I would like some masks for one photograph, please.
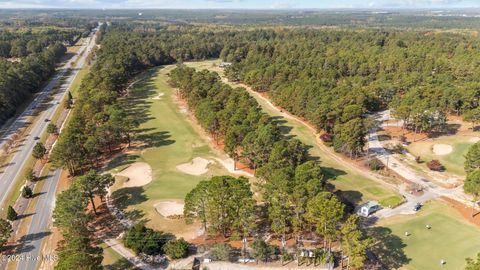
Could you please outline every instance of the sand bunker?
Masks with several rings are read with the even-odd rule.
[[[176,166],[177,170],[178,170],[184,173],[192,175],[201,175],[207,172],[208,170],[208,165],[212,163],[212,161],[199,157],[195,157],[191,162],[182,164]]]
[[[434,154],[437,155],[446,155],[452,152],[453,149],[451,145],[445,144],[434,144],[432,149]]]
[[[161,100],[161,98],[166,94],[162,93],[159,93],[157,96],[152,98],[154,100]]]
[[[132,164],[128,167],[116,175],[124,176],[129,179],[123,185],[123,187],[138,187],[146,185],[152,181],[152,171],[150,165],[144,162],[137,162]]]
[[[164,217],[177,216],[181,216],[183,215],[184,203],[179,202],[175,201],[163,201],[156,203],[154,206],[157,212]]]

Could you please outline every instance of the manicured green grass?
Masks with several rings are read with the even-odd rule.
[[[112,269],[120,269],[131,270],[136,269],[129,261],[124,258],[105,243],[103,243],[99,246],[103,248],[103,254],[104,258],[102,262],[102,264],[106,270]]]
[[[390,246],[389,248],[390,260],[397,260],[396,262],[392,261],[391,269],[394,265],[398,266],[402,265],[406,269],[415,270],[446,269],[457,270],[464,269],[466,257],[475,257],[480,250],[480,229],[464,220],[462,216],[455,210],[444,203],[435,201],[427,204],[423,207],[417,215],[411,216],[398,216],[382,222],[376,230],[392,232],[388,237]],[[443,258],[446,262],[445,266],[440,266],[440,262]],[[427,229],[425,225],[430,225],[432,229]],[[405,236],[405,232],[409,232],[410,236]]]
[[[83,79],[88,73],[90,71],[91,65],[88,65],[86,62],[85,64],[82,68],[78,73],[75,79],[74,79],[70,88],[70,92],[72,93],[73,97],[75,97],[77,92],[80,87],[81,83]]]
[[[146,219],[150,227],[180,235],[190,233],[195,226],[186,226],[183,220],[172,220],[161,217],[154,208],[155,204],[162,200],[183,200],[185,196],[199,181],[207,179],[214,175],[225,175],[230,173],[217,163],[210,165],[207,173],[200,176],[189,175],[177,170],[176,165],[190,162],[193,158],[198,157],[213,160],[218,156],[210,147],[208,143],[200,134],[198,129],[188,120],[188,116],[180,110],[179,105],[174,101],[175,91],[167,83],[167,73],[175,66],[169,66],[164,68],[153,69],[142,75],[140,81],[135,84],[131,91],[132,98],[124,101],[125,105],[141,124],[136,135],[137,140],[145,142],[145,147],[132,152],[126,155],[117,157],[113,160],[108,169],[114,172],[124,168],[135,161],[142,161],[148,163],[152,168],[153,182],[143,187],[122,188],[121,180],[115,186],[114,196],[123,198],[118,200],[118,205],[133,219]],[[155,99],[159,94],[163,94],[159,100]]]
[[[439,160],[445,167],[446,171],[457,175],[464,176],[465,174],[464,168],[465,156],[468,151],[469,147],[474,144],[471,136],[452,135],[454,136],[445,136],[431,140],[425,141],[420,141],[410,144],[407,148],[410,153],[415,156],[419,156],[426,162],[422,165],[423,169],[427,169],[425,163],[433,159]],[[446,144],[451,145],[453,149],[451,153],[446,155],[435,155],[432,150],[434,144]]]
[[[278,118],[279,123],[287,130],[289,135],[292,135],[307,145],[312,146],[309,150],[310,156],[314,158],[319,158],[322,166],[330,178],[331,183],[338,189],[342,191],[344,197],[353,203],[361,203],[370,200],[376,200],[386,206],[399,204],[403,199],[400,195],[390,190],[383,187],[378,183],[355,172],[351,169],[344,166],[339,163],[332,157],[330,152],[326,152],[323,148],[317,145],[317,137],[311,130],[301,123],[295,120],[283,117],[277,110],[273,108],[257,95],[253,95],[264,111],[271,116]],[[223,70],[214,65],[222,62],[219,60],[212,61],[190,62],[185,64],[198,69],[208,69],[223,74]],[[238,85],[232,83],[233,88]]]

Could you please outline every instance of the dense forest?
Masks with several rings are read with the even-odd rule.
[[[291,29],[234,31],[220,27],[214,30],[185,26],[168,26],[145,24],[121,24],[112,25],[110,37],[105,40],[107,45],[114,41],[118,46],[105,54],[132,53],[125,57],[125,67],[103,72],[108,73],[117,72],[110,75],[115,89],[120,89],[132,76],[147,67],[190,60],[220,57],[234,64],[226,71],[230,79],[243,81],[258,91],[266,91],[275,103],[296,115],[307,119],[320,130],[324,130],[335,149],[352,156],[361,155],[367,124],[364,120],[365,113],[387,108],[393,109],[393,114],[404,121],[406,127],[416,131],[444,131],[447,114],[463,114],[468,121],[476,122],[480,120],[480,111],[478,102],[480,86],[476,80],[480,60],[475,52],[479,44],[475,37],[468,34],[370,30],[360,31]]]
[[[17,30],[19,29],[10,30],[4,29],[0,30],[0,57],[7,58],[13,57],[18,58],[24,57],[30,54],[39,53],[46,48],[57,43],[61,43],[65,45],[73,45],[80,36],[86,31],[88,33],[87,29],[77,29],[73,28],[69,29],[50,29],[35,30],[30,29],[24,30]]]
[[[243,81],[258,91],[267,91],[272,100],[294,114],[305,118],[317,127],[333,135],[334,139],[333,144],[336,149],[352,154],[359,152],[363,147],[364,132],[354,129],[364,125],[361,117],[364,113],[386,108],[392,108],[395,116],[405,121],[406,127],[416,131],[440,131],[445,127],[446,117],[448,113],[463,114],[471,121],[478,121],[478,101],[480,90],[476,75],[480,71],[479,67],[480,59],[475,52],[480,44],[474,36],[457,34],[392,31],[342,31],[292,30],[294,31],[269,32],[269,38],[250,42],[246,45],[231,41],[226,44],[220,55],[226,60],[234,63],[228,71],[230,79]]]
[[[349,235],[341,236],[340,224],[346,221],[351,230],[359,230],[356,221],[347,222],[348,216],[345,212],[345,206],[331,193],[325,190],[325,177],[318,162],[307,160],[307,147],[296,139],[287,138],[281,134],[279,127],[259,109],[259,104],[242,88],[234,89],[222,82],[218,74],[207,71],[196,72],[193,68],[181,66],[171,72],[171,84],[178,89],[180,96],[186,99],[196,118],[204,128],[217,140],[224,140],[225,151],[235,158],[241,160],[257,170],[257,176],[261,179],[260,188],[270,229],[275,235],[284,238],[293,234],[298,240],[302,234],[311,232],[312,227],[316,228],[316,233],[325,240],[325,247],[330,252],[331,243],[341,239],[349,242],[352,247],[343,251],[354,261],[358,263],[351,267],[363,267],[368,240],[364,241],[360,232],[355,235],[355,239],[349,239]],[[213,177],[210,181],[202,182],[188,194],[185,200],[185,216],[191,219],[196,218],[201,220],[206,230],[214,235],[221,233],[225,236],[237,235],[243,237],[248,237],[255,226],[255,220],[259,220],[263,215],[255,216],[255,202],[247,180],[217,177]],[[356,249],[357,253],[349,252]]]
[[[33,21],[22,24],[9,25],[1,28],[0,33],[0,124],[2,124],[15,113],[16,108],[26,100],[34,93],[40,90],[42,84],[48,80],[55,70],[57,64],[66,51],[66,46],[71,45],[79,39],[82,34],[89,33],[89,31],[94,24],[87,23],[81,24],[76,27],[69,25],[63,28],[59,25],[39,26],[37,22]]]
[[[65,46],[60,43],[56,43],[39,53],[32,54],[24,58],[19,62],[11,62],[4,59],[0,58],[0,124],[2,124],[15,113],[16,108],[35,92],[39,91],[43,83],[54,73],[56,64],[61,57],[65,54],[66,50]]]

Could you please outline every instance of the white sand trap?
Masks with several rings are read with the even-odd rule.
[[[480,141],[480,137],[473,137],[469,139],[469,142],[471,142],[475,143],[479,141]]]
[[[212,161],[199,157],[195,157],[191,162],[182,164],[176,166],[177,170],[178,170],[184,173],[192,175],[201,175],[207,172],[208,170],[208,165],[212,163]]]
[[[154,206],[157,212],[164,217],[174,216],[178,216],[183,215],[184,203],[179,202],[175,201],[163,201],[156,203]]]
[[[452,152],[453,149],[451,145],[445,144],[434,144],[433,147],[433,153],[436,155],[446,155]]]
[[[152,98],[154,100],[161,100],[162,98],[165,94],[163,93],[159,93],[157,96]]]
[[[135,162],[125,169],[116,175],[124,176],[129,179],[123,185],[123,187],[138,187],[146,185],[152,181],[152,170],[149,164],[142,162]]]

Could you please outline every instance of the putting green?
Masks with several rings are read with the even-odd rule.
[[[125,212],[130,219],[148,221],[148,226],[190,239],[196,231],[196,224],[187,226],[183,220],[172,220],[161,217],[155,210],[154,205],[162,200],[175,199],[183,200],[186,194],[200,181],[209,178],[214,175],[225,175],[230,173],[217,162],[208,166],[208,172],[198,176],[184,173],[176,169],[177,165],[191,162],[193,158],[199,157],[210,160],[221,157],[211,149],[205,138],[201,136],[197,127],[190,122],[186,114],[182,111],[174,100],[175,92],[167,83],[168,78],[167,73],[176,66],[169,66],[162,68],[152,69],[139,77],[139,81],[132,86],[129,99],[124,100],[124,104],[140,123],[135,136],[137,141],[141,141],[145,145],[138,146],[128,153],[114,158],[107,169],[117,172],[137,161],[146,162],[151,166],[153,179],[150,183],[142,187],[136,187],[122,188],[125,178],[119,177],[113,188],[113,195],[116,200],[117,206]]]
[[[462,216],[454,209],[442,202],[435,201],[427,204],[423,207],[417,215],[411,216],[402,216],[396,217],[380,222],[378,229],[391,230],[392,235],[386,237],[387,241],[391,246],[389,247],[391,254],[390,261],[392,270],[395,265],[405,269],[416,270],[445,269],[456,270],[465,269],[465,257],[475,257],[480,250],[480,229],[464,220]],[[447,264],[440,266],[441,260],[445,260]],[[432,229],[427,229],[425,225],[430,225]],[[409,232],[409,236],[405,236],[405,232]]]
[[[281,113],[270,105],[258,95],[252,95],[261,106],[264,111],[271,116],[279,118],[279,123],[287,130],[289,135],[292,135],[307,145],[312,146],[309,150],[310,157],[320,157],[321,164],[324,169],[331,179],[331,183],[338,189],[342,191],[343,196],[351,202],[357,204],[372,200],[377,200],[384,206],[392,206],[397,205],[403,201],[402,197],[396,193],[381,186],[382,185],[355,172],[353,170],[342,165],[332,157],[332,153],[317,145],[317,136],[311,130],[301,123],[293,119],[283,117]],[[210,61],[190,62],[184,63],[188,66],[198,69],[207,69],[223,75],[223,70],[217,67],[221,60],[208,60]],[[228,83],[233,87],[239,87],[234,83]]]
[[[457,135],[453,135],[451,136],[443,136],[432,140],[415,142],[410,144],[407,148],[410,153],[415,156],[420,156],[422,160],[427,161],[427,162],[433,159],[439,160],[445,167],[446,171],[462,176],[465,176],[464,168],[465,156],[467,153],[470,146],[474,144],[473,137]],[[451,153],[444,155],[437,155],[432,151],[434,144],[443,144],[450,145],[453,149]],[[421,165],[427,170],[425,163]]]

